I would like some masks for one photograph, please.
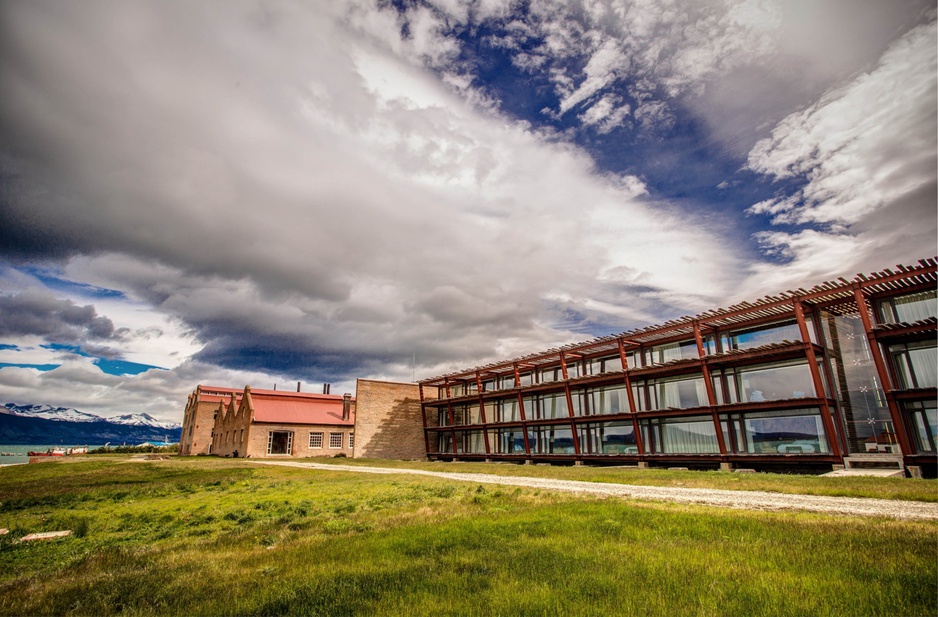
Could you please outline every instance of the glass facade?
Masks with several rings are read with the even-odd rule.
[[[872,357],[864,328],[859,314],[855,312],[838,315],[822,311],[822,324],[828,355],[846,435],[847,448],[849,453],[866,453],[876,449],[877,442],[883,446],[882,450],[890,450],[890,445],[896,443],[895,430],[883,387]]]
[[[763,456],[774,465],[793,456],[809,461],[839,464],[837,457],[865,453],[900,453],[899,443],[910,445],[910,455],[935,457],[938,422],[934,390],[938,385],[938,347],[930,320],[938,311],[935,289],[882,298],[901,289],[923,289],[925,276],[936,278],[935,265],[930,259],[911,274],[881,273],[883,283],[864,276],[740,305],[592,341],[422,382],[432,394],[445,380],[450,398],[481,394],[483,401],[423,401],[430,441],[440,453],[506,456],[646,456],[672,462],[687,454],[690,461],[717,460],[722,440],[728,460]],[[885,328],[877,324],[904,324],[899,328]],[[702,358],[696,340],[703,343]]]

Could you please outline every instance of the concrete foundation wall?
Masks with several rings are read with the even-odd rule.
[[[418,384],[358,379],[356,393],[356,418],[354,458],[377,458],[402,460],[425,459],[426,455]]]

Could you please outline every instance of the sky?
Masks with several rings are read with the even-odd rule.
[[[580,2],[476,0],[372,1],[9,0],[0,5],[0,403],[64,405],[104,416],[138,412],[180,422],[187,394],[200,384],[322,391],[354,392],[356,377],[409,381],[630,329],[840,277],[871,272],[938,254],[938,125],[936,3],[916,0],[797,0]]]

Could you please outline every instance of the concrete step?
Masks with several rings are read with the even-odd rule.
[[[905,477],[905,471],[897,469],[887,469],[857,468],[845,469],[838,470],[822,475],[825,477],[857,477],[862,476],[885,477]]]
[[[904,470],[904,464],[901,455],[882,453],[873,453],[869,454],[854,454],[843,458],[845,469],[875,469],[879,468]]]

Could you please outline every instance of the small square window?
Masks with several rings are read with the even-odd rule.
[[[329,446],[332,449],[338,449],[342,448],[343,437],[343,433],[330,433]]]
[[[312,431],[309,435],[309,448],[314,449],[321,449],[323,446],[323,432],[312,433]]]

